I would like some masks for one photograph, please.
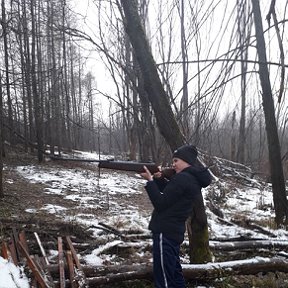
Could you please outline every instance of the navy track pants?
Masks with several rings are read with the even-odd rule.
[[[182,271],[179,254],[180,248],[180,244],[173,240],[169,239],[162,233],[153,233],[153,273],[155,288],[185,288],[185,282]]]

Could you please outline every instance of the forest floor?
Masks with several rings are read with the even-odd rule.
[[[35,231],[39,234],[43,243],[49,243],[49,248],[57,250],[57,236],[73,235],[73,239],[77,239],[77,242],[88,242],[92,243],[96,240],[91,232],[84,226],[72,221],[63,221],[53,213],[47,213],[47,210],[41,210],[42,206],[54,204],[69,209],[74,209],[75,204],[71,201],[66,200],[58,194],[47,194],[39,192],[47,188],[45,183],[33,183],[15,173],[15,167],[29,165],[33,164],[38,165],[37,160],[34,156],[22,153],[11,153],[5,160],[3,180],[4,194],[4,199],[0,199],[0,240],[7,239],[11,236],[12,228],[14,228],[18,231],[24,230],[28,240],[32,238]],[[209,282],[203,282],[199,283],[192,281],[188,282],[188,287],[234,287],[247,288],[251,287],[288,288],[288,275],[283,273],[260,273],[257,275],[233,276],[224,278]],[[72,169],[96,170],[92,173],[97,173],[97,169],[85,164],[75,163],[61,163],[50,161],[42,165],[54,169],[61,167]],[[140,208],[145,213],[149,214],[152,208],[146,193],[137,194],[133,201],[133,205]],[[116,285],[104,286],[107,287],[140,287],[152,287],[151,281],[133,281],[131,282],[123,282]],[[131,199],[123,194],[113,196],[109,201],[117,200],[131,205]],[[100,218],[104,212],[100,209],[95,209],[92,214]],[[37,209],[37,213],[31,213],[27,212],[27,207],[33,207]],[[140,261],[144,263],[146,259],[142,257]],[[80,207],[78,213],[83,212]]]

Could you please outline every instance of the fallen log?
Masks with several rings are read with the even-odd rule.
[[[77,286],[77,284],[75,278],[75,273],[73,259],[72,252],[69,250],[67,250],[66,253],[67,263],[69,274],[69,279],[71,288],[76,288]]]
[[[259,273],[274,272],[281,272],[288,273],[288,260],[280,257],[268,258],[257,257],[249,259],[233,261],[202,264],[183,264],[182,267],[184,276],[186,280],[211,280],[224,277],[240,275],[255,275]],[[152,264],[145,265],[130,265],[118,266],[120,265],[111,266],[83,267],[89,287],[95,287],[98,285],[117,283],[130,280],[144,280],[142,279],[151,280],[152,278]]]
[[[265,258],[257,257],[252,259],[235,261],[203,264],[186,264],[182,265],[183,269],[183,273],[186,280],[211,280],[230,276],[243,275],[254,275],[259,273],[272,272],[281,272],[288,273],[288,261],[280,258]],[[119,283],[124,281],[143,280],[152,280],[152,264],[148,265],[142,265],[141,268],[137,265],[124,266],[128,270],[118,273],[110,273],[98,276],[96,275],[86,279],[87,280],[89,287],[96,287],[100,285]],[[113,267],[105,267],[106,271]],[[116,270],[114,266],[112,270]],[[98,270],[94,268],[94,272]]]
[[[116,283],[132,280],[142,280],[146,279],[152,281],[153,278],[152,273],[152,266],[149,266],[143,267],[143,265],[141,270],[122,272],[124,273],[112,274],[108,274],[104,276],[95,277],[91,278],[88,278],[89,287],[97,287],[97,285],[102,285]]]
[[[211,250],[216,251],[252,250],[261,249],[273,250],[286,249],[288,246],[288,240],[264,239],[256,239],[246,240],[232,239],[233,241],[209,240],[209,246]],[[152,250],[151,241],[140,241],[135,242],[129,241],[129,237],[126,237],[127,242],[119,240],[119,241],[115,240],[112,245],[104,245],[100,247],[97,247],[93,250],[98,250],[102,253],[109,249],[113,246],[117,246],[118,249],[129,249],[127,248],[150,250]],[[93,243],[79,244],[81,245],[73,244],[79,250],[84,250],[92,247]],[[182,245],[183,249],[189,247],[188,241],[184,241]],[[142,235],[144,240],[146,237],[150,240],[149,235]],[[135,240],[136,235],[133,235],[132,240]]]
[[[70,237],[68,236],[66,236],[66,241],[70,251],[71,251],[72,256],[73,260],[75,263],[76,269],[74,270],[75,274],[75,278],[78,283],[79,287],[84,288],[88,287],[88,284],[85,273],[83,270],[83,269],[82,265],[81,265],[75,249],[74,248],[73,244]]]
[[[269,237],[273,238],[277,238],[277,235],[275,234],[271,231],[266,228],[260,226],[254,223],[253,223],[248,219],[231,219],[231,222],[237,225],[246,229],[253,230],[251,231],[262,233],[260,234],[266,235]]]
[[[128,271],[140,271],[147,266],[144,264],[135,264],[133,265],[122,265],[98,266],[90,266],[86,265],[86,266],[82,265],[83,271],[88,279],[90,277],[100,276],[104,276],[110,274],[120,274],[124,273]],[[58,265],[52,264],[47,267],[48,271],[55,275],[59,274],[58,269]],[[69,272],[68,271],[68,267],[66,265],[65,267],[65,273]],[[149,267],[151,265],[147,264],[148,268]]]
[[[278,257],[271,258],[257,257],[249,259],[232,261],[224,262],[201,264],[196,265],[192,264],[182,265],[184,277],[187,279],[213,279],[235,275],[255,275],[259,273],[274,272],[281,272],[288,273],[288,260]]]
[[[40,272],[37,267],[37,266],[32,258],[28,253],[23,245],[19,240],[18,243],[17,243],[22,253],[26,259],[28,265],[32,272],[34,276],[41,288],[47,288],[51,287],[48,281]]]
[[[288,245],[288,241],[286,240],[276,240],[272,239],[274,240],[258,240],[244,241],[224,242],[219,242],[211,241],[209,242],[209,246],[211,250],[218,250],[227,251],[251,249],[275,249],[284,248],[286,249]]]
[[[65,265],[64,261],[64,257],[63,244],[62,237],[59,236],[58,239],[58,260],[59,272],[60,288],[65,288],[65,276],[64,265]]]
[[[268,240],[256,240],[254,239],[249,241],[235,241],[231,242],[213,241],[209,241],[209,246],[212,251],[239,251],[244,250],[248,251],[253,250],[264,249],[275,252],[275,250],[286,249],[288,246],[288,240],[276,240],[272,239]],[[117,249],[137,249],[152,250],[151,243],[145,242],[124,242],[120,240],[115,240],[105,245],[95,248],[93,254],[98,255],[105,252],[113,247],[117,247]],[[109,267],[107,271],[103,268],[93,268],[84,265],[83,267],[85,275],[89,277],[95,275],[96,273],[100,273],[100,275],[104,275],[108,273],[119,273],[120,267],[124,273],[126,265],[116,266],[115,268]],[[54,274],[58,274],[58,269],[56,264],[51,264],[53,265],[48,265],[50,271]],[[182,245],[184,249],[190,246],[187,240]],[[113,269],[113,271],[110,270]]]
[[[249,228],[254,231],[255,231],[255,230],[260,232],[261,233],[270,237],[276,238],[277,236],[277,235],[268,230],[263,227],[262,227],[259,225],[252,223],[249,221],[246,223],[248,227]]]

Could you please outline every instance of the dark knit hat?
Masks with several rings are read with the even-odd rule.
[[[191,165],[195,162],[196,158],[197,158],[198,152],[196,147],[192,145],[184,145],[175,150],[173,154],[173,158],[179,158]]]

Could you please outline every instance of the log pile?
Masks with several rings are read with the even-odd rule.
[[[73,243],[70,236],[57,237],[57,247],[58,253],[56,262],[49,260],[37,231],[33,233],[39,247],[40,255],[31,254],[31,250],[28,245],[32,242],[26,240],[26,236],[24,231],[17,233],[16,229],[12,229],[12,233],[9,241],[2,241],[1,250],[1,256],[17,265],[25,266],[31,280],[31,287],[61,287],[70,287],[74,288],[79,287],[96,287],[107,284],[119,286],[119,282],[133,280],[141,280],[143,279],[152,281],[152,263],[145,264],[93,266],[93,267],[81,264],[76,250],[77,244]],[[276,240],[257,240],[226,242],[210,241],[210,247],[214,252],[218,250],[225,251],[237,250],[238,251],[250,249],[254,250],[259,249],[279,249],[279,254],[275,253],[273,257],[262,257],[256,256],[249,259],[210,263],[204,264],[183,264],[183,272],[186,279],[189,280],[206,281],[234,275],[255,275],[259,273],[274,272],[279,272],[288,273],[288,258],[285,252],[288,242]],[[114,243],[120,250],[122,246],[130,246],[137,249],[139,242],[129,242],[128,238]],[[187,243],[184,242],[184,248]]]
[[[89,287],[88,282],[85,275],[72,242],[69,236],[63,238],[59,236],[57,240],[58,248],[58,260],[57,266],[58,268],[57,279],[50,273],[49,268],[51,266],[38,234],[34,232],[35,237],[42,255],[30,255],[28,245],[24,230],[17,234],[16,229],[14,229],[9,241],[2,241],[1,250],[1,256],[6,259],[12,262],[17,266],[23,265],[28,268],[31,280],[31,287],[36,287],[47,288],[58,287],[63,288],[68,286],[73,288],[80,287],[84,288]],[[64,248],[64,243],[67,248]]]

